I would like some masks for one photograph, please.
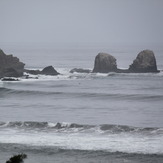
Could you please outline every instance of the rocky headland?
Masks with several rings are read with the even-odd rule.
[[[6,55],[0,48],[0,78],[7,77],[19,77],[23,76],[24,68],[25,64],[22,62],[20,62],[18,58],[13,56],[14,55]]]
[[[24,63],[19,61],[19,58],[12,56],[14,55],[9,55],[5,54],[0,48],[0,79],[2,78],[3,81],[18,81],[18,79],[15,79],[11,77],[19,78],[17,77],[22,77],[24,76],[24,72],[35,75],[40,75],[38,74],[47,75],[59,75],[59,73],[55,70],[53,66],[48,66],[44,68],[44,69],[40,71],[41,70],[29,70],[24,68],[25,64]],[[28,75],[25,76],[28,78]]]

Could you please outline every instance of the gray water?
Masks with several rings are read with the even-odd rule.
[[[21,78],[19,82],[1,82],[0,93],[0,162],[4,162],[13,154],[24,152],[28,154],[27,163],[42,162],[100,162],[163,162],[163,94],[163,72],[154,74],[150,73],[144,74],[125,74],[109,73],[107,74],[93,73],[88,74],[84,73],[68,73],[73,68],[87,68],[92,69],[95,56],[101,51],[107,52],[117,57],[118,67],[127,68],[136,56],[142,49],[139,47],[83,47],[78,48],[44,47],[39,48],[27,47],[4,46],[4,50],[7,54],[12,53],[26,63],[26,68],[31,68],[40,69],[52,64],[61,75],[55,76],[49,76],[39,75],[37,79],[25,79]],[[158,65],[158,69],[162,70],[163,66],[162,62],[163,58],[163,49],[156,47],[152,49],[155,53]]]

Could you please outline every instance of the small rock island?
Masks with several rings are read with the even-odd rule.
[[[95,58],[94,67],[93,71],[94,73],[98,72],[101,73],[116,72],[117,70],[117,65],[115,57],[109,54],[105,53],[99,53]]]
[[[157,68],[156,59],[153,51],[149,50],[144,50],[142,51],[138,54],[136,58],[130,66],[129,69],[130,72],[139,73],[155,72],[159,72]]]

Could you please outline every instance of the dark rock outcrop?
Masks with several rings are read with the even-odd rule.
[[[117,71],[117,66],[115,57],[112,56],[112,55],[105,53],[99,53],[96,57],[95,59],[93,72],[98,72],[102,73],[115,72]]]
[[[41,71],[39,70],[32,70],[24,69],[24,72],[34,75],[42,74],[41,73]]]
[[[38,74],[47,75],[52,75],[53,76],[61,74],[59,73],[55,70],[53,66],[47,66],[49,67],[45,67],[42,71],[38,70],[31,70],[25,69],[24,72],[34,75],[40,75]]]
[[[157,66],[155,56],[153,52],[154,51],[148,50],[144,50],[142,51],[138,54],[136,58],[133,62],[129,67],[129,72],[138,73],[154,72],[160,72],[157,70]]]
[[[70,73],[75,73],[73,72],[82,73],[90,73],[92,71],[88,69],[75,68],[71,70]]]
[[[32,77],[28,75],[23,76],[26,78],[24,79],[38,79],[38,77]]]
[[[22,73],[21,75],[17,72],[19,71],[17,71],[13,68],[5,68],[4,71],[5,77],[19,77],[23,75]]]
[[[8,161],[5,162],[7,163],[24,163],[24,159],[28,158],[27,157],[27,155],[25,154],[17,154],[19,155],[15,155],[11,157]]]
[[[53,66],[47,66],[49,67],[45,67],[41,72],[41,74],[48,75],[58,75],[59,73],[55,70]]]
[[[157,68],[156,59],[154,54],[153,51],[149,50],[143,50],[138,54],[136,58],[133,62],[129,67],[129,69],[121,69],[117,68],[116,60],[112,55],[105,53],[100,53],[96,56],[94,66],[93,72],[107,73],[109,72],[126,73],[139,73],[156,72],[160,72]]]
[[[21,62],[20,62],[18,58],[13,56],[14,55],[6,55],[0,48],[0,78],[5,77],[19,77],[23,76],[24,68],[25,64]]]

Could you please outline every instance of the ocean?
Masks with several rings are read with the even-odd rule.
[[[160,73],[131,73],[127,74],[123,73],[118,74],[113,72],[105,74],[101,73],[70,73],[69,71],[74,68],[80,68],[93,69],[95,56],[100,52],[106,52],[116,57],[119,68],[127,68],[133,61],[141,50],[148,49],[145,47],[103,46],[89,46],[85,47],[73,46],[69,47],[55,46],[14,46],[4,45],[0,48],[7,54],[12,54],[18,57],[22,62],[26,63],[26,68],[31,69],[41,69],[47,66],[51,65],[61,74],[57,76],[36,75],[30,75],[31,79],[20,78],[20,81],[10,82],[4,81],[0,81],[0,163],[5,163],[13,154],[25,153],[28,157],[24,163],[66,163],[159,163],[163,163],[163,61],[163,47],[147,47],[154,51]]]

